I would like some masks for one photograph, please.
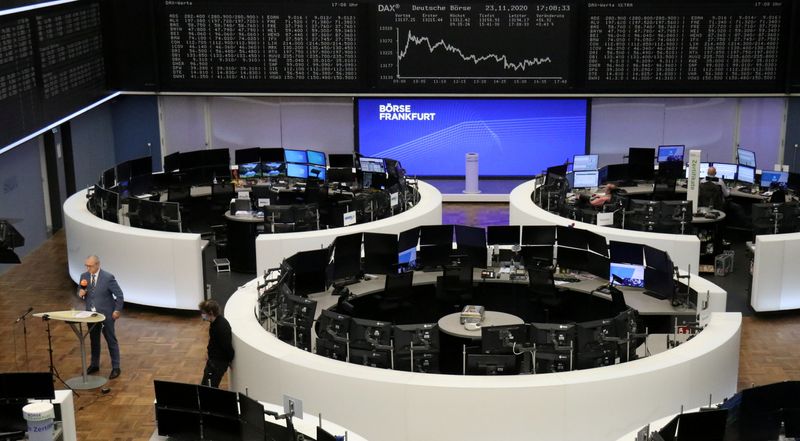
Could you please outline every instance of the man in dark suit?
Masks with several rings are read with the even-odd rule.
[[[100,334],[102,333],[107,343],[112,363],[112,368],[109,378],[114,379],[120,375],[120,360],[119,345],[115,333],[115,322],[120,317],[124,302],[123,293],[113,274],[100,269],[100,259],[93,255],[86,259],[85,264],[87,271],[81,275],[79,295],[86,303],[86,310],[102,313],[106,318],[101,325],[94,326],[90,332],[91,352],[91,362],[86,374],[91,374],[99,371],[100,359]]]

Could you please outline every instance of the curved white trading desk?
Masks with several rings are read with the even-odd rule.
[[[589,230],[604,236],[609,240],[629,242],[648,245],[667,252],[675,265],[684,271],[690,270],[692,274],[698,274],[700,251],[700,240],[695,235],[685,235],[636,231],[596,225],[577,221],[559,216],[538,206],[532,201],[531,197],[536,187],[535,183],[532,179],[516,187],[511,193],[509,198],[510,210],[510,225],[557,225],[566,226],[573,225],[579,228]]]
[[[256,273],[261,274],[268,269],[277,267],[283,259],[301,251],[317,249],[329,246],[337,236],[366,232],[394,234],[422,225],[437,225],[442,223],[442,195],[435,187],[422,181],[417,180],[420,199],[416,205],[406,211],[390,217],[371,222],[331,229],[302,232],[274,234],[260,234],[256,240]]]
[[[115,275],[123,291],[126,302],[159,307],[194,310],[204,298],[202,254],[204,243],[199,234],[167,232],[136,228],[103,220],[91,213],[86,206],[86,189],[69,197],[64,204],[64,213],[69,272],[72,279],[77,283],[81,273],[85,272],[84,261],[88,255],[94,254],[100,257],[102,266]]]
[[[800,308],[800,271],[798,271],[798,262],[800,262],[800,233],[787,233],[772,235],[756,235],[753,266],[751,294],[751,306],[757,312],[796,309]]]
[[[673,413],[682,404],[688,408],[704,405],[710,393],[716,397],[729,396],[736,392],[741,320],[740,313],[714,313],[705,329],[696,337],[674,349],[629,363],[593,369],[560,373],[500,377],[424,374],[387,370],[349,364],[309,353],[282,342],[262,328],[255,316],[258,283],[255,279],[235,293],[226,304],[225,315],[231,324],[236,355],[231,373],[233,390],[245,391],[261,401],[278,402],[284,394],[302,398],[305,410],[313,414],[319,412],[368,438],[385,441],[444,440],[462,441],[466,439],[493,440],[537,439],[546,441],[590,439],[612,440],[653,420]]]

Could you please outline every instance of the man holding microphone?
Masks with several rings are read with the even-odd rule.
[[[120,374],[120,360],[119,345],[115,333],[115,321],[120,317],[124,302],[123,293],[113,274],[100,269],[100,262],[98,256],[92,255],[85,260],[86,273],[81,274],[79,296],[86,301],[86,310],[101,313],[105,316],[105,320],[99,325],[93,326],[90,332],[91,354],[91,362],[86,373],[91,374],[98,372],[100,363],[100,333],[102,333],[107,343],[112,363],[112,369],[108,379],[117,378]]]

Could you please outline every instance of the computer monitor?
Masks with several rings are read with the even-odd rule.
[[[561,165],[551,166],[546,169],[546,173],[548,177],[546,183],[546,184],[550,184],[549,179],[550,179],[550,175],[559,176],[563,177],[566,176],[568,167],[566,163]]]
[[[800,191],[800,173],[790,172],[788,173],[787,186],[788,188],[796,191]]]
[[[573,188],[594,188],[598,187],[599,183],[599,175],[597,170],[588,170],[586,171],[575,171],[573,174]]]
[[[589,271],[590,267],[588,257],[589,251],[584,249],[583,250],[563,247],[558,247],[556,256],[558,265],[562,268],[578,271]]]
[[[351,321],[351,317],[328,309],[323,309],[320,314],[316,330],[318,339],[338,341],[346,341],[350,331]]]
[[[357,180],[357,176],[352,168],[329,168],[327,171],[327,178],[329,182],[349,183],[353,183]]]
[[[261,162],[285,162],[285,153],[283,148],[277,147],[279,148],[260,148],[260,158]]]
[[[528,326],[524,324],[517,324],[513,325],[491,326],[481,327],[481,351],[485,354],[508,354],[519,353],[522,347],[526,346],[529,340],[528,335]]]
[[[573,156],[573,164],[572,171],[579,171],[598,170],[598,155],[594,154],[590,154],[588,155],[577,155]]]
[[[416,246],[405,249],[400,249],[398,252],[398,263],[401,268],[412,269],[416,268],[416,262],[417,258],[416,253]]]
[[[559,247],[567,247],[576,248],[584,250],[588,249],[589,238],[592,234],[590,231],[571,227],[557,226],[557,241]]]
[[[323,166],[308,165],[308,179],[315,179],[321,181],[326,181],[326,168]]]
[[[657,157],[659,163],[664,162],[679,162],[683,163],[685,146],[683,145],[659,145],[658,148],[658,152]]]
[[[239,415],[239,411],[236,392],[221,389],[204,385],[198,386],[198,394],[200,406],[200,411],[233,418],[238,419]]]
[[[284,158],[285,162],[289,163],[308,164],[308,159],[307,152],[304,150],[288,149],[284,149]]]
[[[362,172],[385,173],[385,166],[384,162],[382,158],[360,157],[359,162],[360,169]]]
[[[610,263],[609,259],[607,255],[602,255],[591,252],[587,252],[586,255],[586,271],[594,275],[603,279],[609,278],[610,271],[609,267]]]
[[[264,406],[260,402],[239,392],[240,421],[242,430],[243,439],[250,439],[263,440],[265,436],[265,411]]]
[[[728,420],[728,409],[710,409],[698,412],[684,413],[680,415],[676,437],[677,440],[684,441],[705,441],[716,440],[723,441],[726,437],[726,427]]]
[[[701,162],[699,168],[699,179],[703,179],[707,177],[707,171],[710,164],[709,162]],[[686,167],[685,172],[685,178],[689,178],[690,171],[690,167]]]
[[[663,179],[678,179],[682,178],[685,174],[684,169],[684,165],[682,161],[668,161],[666,162],[660,162],[657,173],[657,177]]]
[[[314,165],[325,166],[327,165],[326,156],[324,152],[311,150],[307,150],[307,155],[308,163]]]
[[[736,180],[739,182],[745,182],[743,183],[753,184],[755,181],[755,169],[752,167],[741,165],[738,166],[737,176]]]
[[[521,239],[520,232],[521,234],[521,229],[519,225],[504,225],[502,226],[488,226],[486,229],[487,241],[487,245],[519,245]]]
[[[517,360],[517,356],[512,354],[466,354],[466,373],[469,375],[514,375],[518,374]]]
[[[333,266],[334,267],[333,276],[333,280],[355,280],[360,276],[361,268],[362,233],[355,233],[350,235],[338,236],[334,241]]]
[[[175,439],[200,439],[201,415],[199,412],[187,412],[183,410],[175,410],[156,406],[155,416],[156,418],[158,435],[165,437],[172,437]]]
[[[456,225],[455,228],[456,245],[457,253],[463,256],[461,263],[467,263],[471,266],[478,268],[486,268],[487,246],[486,234],[484,228],[460,225]]]
[[[624,263],[618,263],[612,262],[610,265],[610,273],[609,282],[615,285],[620,286],[643,288],[645,287],[645,268],[643,265],[639,265]]]
[[[741,148],[737,148],[737,156],[738,164],[753,168],[756,168],[756,159],[755,152]]]
[[[413,347],[414,351],[423,350],[434,350],[439,348],[439,329],[437,323],[425,323],[421,324],[395,325],[392,332],[394,343],[395,353],[408,353]]]
[[[285,164],[282,162],[263,162],[261,165],[262,173],[262,177],[275,177],[280,176],[285,174]]]
[[[655,148],[639,148],[629,147],[628,162],[629,179],[640,180],[652,180],[654,177],[654,172]]]
[[[577,348],[578,352],[586,350],[592,351],[592,347],[604,343],[606,338],[612,338],[616,337],[616,326],[613,318],[601,319],[577,323],[576,326],[576,332]]]
[[[774,182],[782,186],[786,186],[788,182],[789,174],[788,172],[776,171],[768,171],[764,170],[761,175],[760,184],[761,187],[767,188],[771,187]]]
[[[130,181],[131,175],[131,161],[126,161],[121,163],[116,166],[116,179],[117,183],[127,182]]]
[[[152,156],[144,156],[146,157],[137,158],[130,161],[131,174],[131,178],[139,176],[148,175],[152,174]]]
[[[339,438],[330,433],[318,426],[317,425],[316,434],[316,441],[337,441]]]
[[[103,187],[108,189],[116,185],[116,171],[115,166],[104,171],[102,175],[102,181]]]
[[[358,349],[390,349],[392,344],[392,323],[383,321],[356,318],[352,318],[349,331],[350,339],[350,347]]]
[[[259,163],[262,161],[261,154],[261,149],[257,147],[253,148],[241,149],[235,150],[235,164],[239,165],[244,164],[255,163]]]
[[[294,293],[299,296],[320,292],[325,290],[326,286],[326,269],[330,258],[328,249],[319,249],[299,252],[294,255],[295,261],[294,270],[295,274],[294,281]]]
[[[178,410],[189,410],[200,411],[198,394],[198,385],[159,380],[154,380],[154,386],[156,405],[160,407]]]
[[[732,181],[736,179],[737,165],[729,163],[715,163],[717,162],[711,164],[716,170],[716,177],[720,179]]]
[[[674,280],[672,272],[668,273],[647,267],[645,269],[645,289],[659,298],[663,299],[667,299],[672,297],[674,293]]]
[[[556,230],[555,226],[532,226],[526,225],[522,227],[522,245],[551,245],[555,244],[556,234]]]
[[[256,179],[262,177],[261,166],[261,162],[254,162],[252,163],[243,163],[238,165],[238,175],[240,179]]]
[[[397,236],[393,234],[373,233],[364,233],[364,272],[371,274],[387,274],[395,270],[398,257],[398,241]]]
[[[542,347],[557,348],[569,348],[574,346],[576,333],[575,323],[530,323],[529,336],[530,342],[536,344],[538,348]]]
[[[350,169],[354,167],[353,155],[348,153],[349,154],[328,154],[328,158],[329,166],[333,168],[348,168]]]
[[[181,168],[180,161],[180,152],[177,152],[164,156],[163,161],[163,168],[164,172],[170,172],[178,170]]]
[[[673,267],[672,262],[667,252],[650,246],[645,245],[643,246],[645,258],[645,263],[647,267],[666,273],[673,274]]]
[[[601,183],[611,182],[626,181],[628,180],[628,174],[629,166],[625,163],[620,164],[610,164],[603,167],[600,171],[600,179]]]
[[[452,246],[453,240],[453,225],[425,225],[420,227],[420,245],[448,245]]]
[[[294,163],[286,163],[286,175],[291,178],[304,179],[308,179],[308,173],[309,169],[307,165],[298,164]]]

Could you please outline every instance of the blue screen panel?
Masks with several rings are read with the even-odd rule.
[[[308,178],[308,165],[303,165],[291,163],[286,163],[286,173],[288,177],[305,179]]]
[[[326,164],[326,156],[324,152],[309,150],[308,149],[307,154],[308,163],[311,164],[324,166],[328,164]]]
[[[286,162],[299,163],[304,163],[302,164],[308,163],[308,159],[306,151],[301,150],[284,149],[285,159]]]
[[[484,176],[528,176],[538,174],[550,166],[563,163],[576,155],[584,155],[586,146],[586,101],[581,99],[524,99],[516,100],[488,99],[358,99],[358,125],[359,151],[363,156],[392,158],[400,161],[408,174],[424,176],[463,176],[465,172],[465,154],[471,152],[479,153],[479,173]]]
[[[785,186],[787,184],[789,175],[788,172],[776,171],[766,171],[766,170],[762,172],[760,183],[760,187],[770,187],[772,183],[777,183],[781,184]]]
[[[238,165],[238,173],[239,177],[243,179],[254,178],[258,178],[262,176],[261,163],[247,163]]]
[[[615,282],[613,276],[615,275],[623,281],[615,283],[621,286],[637,287],[644,288],[644,266],[619,263],[612,263],[610,265],[610,282]]]
[[[326,167],[321,166],[308,165],[308,176],[314,178],[325,181],[326,177]]]

